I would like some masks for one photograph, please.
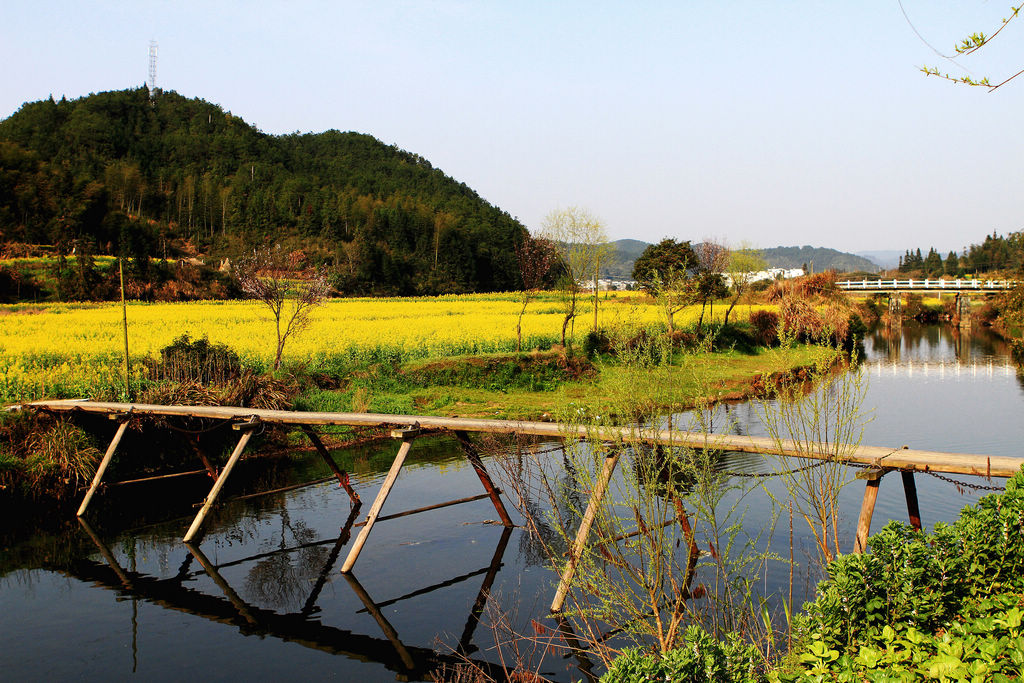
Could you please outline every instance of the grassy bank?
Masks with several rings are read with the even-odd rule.
[[[614,399],[626,385],[643,385],[654,404],[666,411],[678,411],[715,401],[744,399],[757,389],[761,377],[815,364],[826,351],[810,344],[788,348],[762,348],[749,353],[732,349],[700,354],[677,353],[673,363],[645,371],[643,375],[609,357],[591,359],[581,356],[567,356],[559,350],[524,354],[496,354],[410,361],[393,365],[373,364],[358,366],[344,376],[340,386],[329,388],[310,387],[296,398],[295,407],[301,410],[419,414],[510,419],[556,419],[567,406],[584,407],[592,414],[608,414],[616,409]]]
[[[817,363],[822,351],[812,346],[761,347],[763,333],[744,319],[767,306],[739,306],[729,327],[721,327],[722,305],[706,315],[700,335],[693,328],[702,311],[696,305],[676,314],[676,325],[691,327],[669,339],[660,325],[660,310],[644,297],[632,294],[606,295],[598,309],[604,333],[588,338],[590,313],[582,310],[568,350],[557,345],[563,314],[555,294],[540,295],[522,321],[527,352],[515,352],[515,330],[519,304],[514,293],[426,298],[337,300],[318,308],[309,327],[287,344],[284,368],[273,373],[268,369],[276,347],[272,321],[257,303],[230,301],[177,304],[131,304],[128,309],[131,374],[126,388],[119,348],[123,343],[120,307],[111,303],[0,307],[0,403],[17,403],[46,398],[82,398],[204,405],[217,404],[305,410],[557,420],[587,414],[625,422],[639,417],[617,403],[622,395],[644,393],[646,413],[683,410],[715,401],[744,398],[758,389],[758,379]],[[27,490],[57,497],[72,496],[88,480],[106,443],[102,428],[95,438],[75,424],[41,417],[26,421],[9,417],[0,422],[0,488]],[[194,460],[194,454],[168,438],[156,465],[163,468]],[[215,458],[225,445],[208,438],[207,451]],[[338,430],[336,442],[346,439],[347,430]],[[288,435],[272,434],[283,444]]]

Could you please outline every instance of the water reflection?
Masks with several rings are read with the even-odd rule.
[[[880,326],[871,330],[865,337],[866,358],[872,362],[888,361],[891,365],[918,362],[945,363],[967,365],[992,362],[1001,366],[1009,362],[1009,346],[1005,340],[984,328],[960,328],[942,325],[924,325],[908,323],[899,328]]]
[[[234,625],[245,635],[269,636],[324,652],[377,662],[407,678],[432,678],[441,670],[468,664],[495,678],[503,674],[499,666],[470,656],[477,649],[472,643],[513,530],[505,527],[488,565],[386,600],[376,601],[353,574],[343,575],[355,596],[380,627],[383,638],[363,635],[321,623],[310,616],[318,611],[317,599],[329,575],[335,571],[341,548],[348,542],[356,509],[336,539],[307,542],[217,565],[196,545],[184,544],[188,554],[177,576],[162,578],[124,568],[109,547],[83,518],[78,520],[106,563],[80,558],[64,570],[67,575],[126,596],[221,623]],[[482,576],[481,584],[462,628],[457,653],[443,654],[432,649],[405,644],[382,610],[389,606]],[[223,575],[225,568],[255,562],[247,576],[244,590],[252,590],[258,600],[278,606],[296,603],[301,595],[302,608],[279,611],[262,607],[242,597]],[[208,594],[189,585],[202,575],[208,577],[224,597]],[[290,535],[297,540],[309,538],[310,530],[293,524]],[[201,569],[187,571],[193,557]]]
[[[338,571],[359,512],[340,487],[324,485],[223,507],[203,548],[181,546],[182,520],[126,531],[122,510],[142,507],[146,496],[160,501],[159,516],[169,516],[162,496],[111,491],[92,514],[103,521],[68,534],[1,545],[0,648],[49,665],[42,673],[12,664],[11,677],[71,678],[83,658],[99,662],[116,678],[131,670],[152,679],[224,675],[223,661],[230,661],[234,676],[286,677],[300,669],[317,677],[336,676],[353,680],[425,679],[468,660],[499,680],[504,677],[492,645],[506,634],[493,632],[494,613],[506,613],[510,632],[528,633],[536,620],[543,623],[558,578],[548,567],[549,552],[565,553],[565,537],[548,522],[562,516],[566,528],[575,528],[587,500],[572,483],[572,464],[559,444],[510,444],[508,457],[487,459],[488,468],[507,468],[501,482],[529,478],[531,467],[547,468],[551,490],[524,491],[523,510],[538,523],[536,534],[464,522],[495,517],[487,498],[376,527],[357,575],[343,581]],[[982,329],[967,330],[908,324],[896,332],[876,328],[865,339],[864,368],[869,384],[866,408],[876,412],[864,435],[864,444],[1019,456],[1024,437],[1024,383],[1009,363],[1006,345]],[[442,495],[453,499],[481,485],[454,440],[417,441],[395,494],[402,508],[431,504]],[[748,478],[720,502],[723,512],[734,508],[747,536],[755,537],[781,511],[781,532],[768,549],[809,568],[814,540],[799,528],[789,537],[786,492],[776,479]],[[924,526],[953,519],[981,494],[926,476],[916,478]],[[545,676],[557,680],[592,679],[601,667],[573,646],[581,642],[567,625],[557,625],[558,656],[543,659]],[[757,405],[723,405],[691,422],[674,415],[676,426],[702,426],[735,434],[763,435]],[[391,462],[393,447],[338,455],[360,489],[371,494]],[[881,484],[873,532],[890,519],[909,520],[901,479],[890,473]],[[780,461],[757,454],[724,453],[714,467],[722,473],[767,474],[780,470]],[[844,550],[850,549],[864,485],[845,488],[840,503]],[[763,591],[778,593],[790,580],[788,562],[776,562],[763,567]],[[68,646],[68,633],[54,624],[91,624],[90,645]],[[324,476],[322,462],[289,461],[286,466],[302,480]],[[798,572],[794,605],[813,590],[812,571]],[[182,671],[180,652],[202,650],[190,671]],[[194,499],[178,492],[183,514]],[[506,504],[517,494],[507,487]]]

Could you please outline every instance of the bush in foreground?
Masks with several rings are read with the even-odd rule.
[[[870,554],[842,556],[829,565],[829,578],[819,586],[817,597],[793,623],[798,645],[771,679],[781,681],[827,680],[852,681],[939,679],[944,680],[1018,680],[1024,672],[1024,637],[1021,626],[1024,606],[1024,470],[1008,480],[1005,493],[988,495],[964,510],[953,525],[938,525],[930,535],[893,521],[869,540]]]
[[[639,681],[663,682],[682,681],[698,683],[709,682],[756,682],[765,680],[760,670],[763,662],[761,654],[755,647],[743,643],[733,634],[728,634],[724,642],[712,637],[700,627],[695,625],[687,628],[682,646],[662,654],[650,653],[635,648],[627,649],[600,679],[601,683],[633,683]]]

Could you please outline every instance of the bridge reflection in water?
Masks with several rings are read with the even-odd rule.
[[[880,376],[885,372],[895,376],[930,376],[1012,377],[1018,370],[1012,359],[1008,343],[993,333],[982,328],[973,332],[938,326],[922,326],[910,324],[895,328],[879,326],[869,333],[865,341],[870,342],[869,360],[863,361],[862,366],[870,369]]]
[[[82,558],[61,569],[61,573],[129,597],[236,627],[244,635],[269,636],[324,652],[378,663],[395,672],[399,679],[434,679],[441,673],[467,664],[497,681],[506,676],[500,665],[471,657],[477,650],[472,641],[486,606],[492,585],[503,564],[503,557],[513,530],[505,527],[488,565],[397,597],[376,601],[351,573],[343,576],[363,607],[358,611],[370,614],[380,627],[383,637],[361,634],[322,623],[313,616],[319,612],[317,601],[337,562],[342,549],[348,542],[359,509],[356,505],[336,538],[305,543],[219,564],[212,562],[197,545],[185,544],[186,553],[176,575],[162,578],[124,568],[96,531],[82,517],[77,520],[97,548],[105,562]],[[299,612],[282,613],[246,602],[224,577],[221,569],[312,548],[327,546],[331,549]],[[455,649],[447,654],[428,647],[406,645],[381,609],[411,598],[446,588],[482,576],[479,590],[463,625],[461,637]],[[221,596],[208,594],[190,585],[203,575],[207,576],[221,592]]]
[[[880,377],[884,374],[909,377],[934,375],[941,378],[966,376],[991,378],[996,376],[1011,377],[1017,374],[1017,367],[1007,360],[1003,361],[995,361],[991,359],[963,362],[956,360],[949,361],[908,359],[908,361],[881,359],[861,363],[861,367]]]

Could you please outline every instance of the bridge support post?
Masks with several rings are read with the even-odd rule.
[[[83,516],[92,498],[101,484],[105,471],[110,463],[125,432],[129,423],[130,419],[125,419],[120,424],[99,465],[89,488],[77,512],[78,518]]]
[[[866,487],[857,527],[853,552],[859,554],[865,551],[874,509],[877,498],[880,481],[886,470],[878,468],[859,471],[856,478],[866,480]]]
[[[958,293],[956,299],[955,316],[958,327],[963,328],[971,328],[971,311],[970,298],[965,294]]]
[[[890,325],[900,325],[902,322],[902,295],[897,291],[889,293],[889,308],[888,313]]]
[[[910,523],[915,529],[922,530],[922,524],[919,507],[914,476],[913,471],[901,471],[908,511],[908,515]]]
[[[615,449],[606,456],[601,470],[596,481],[586,510],[582,519],[575,539],[549,611],[555,613],[560,612],[569,589],[570,584],[575,573],[576,566],[585,549],[587,538],[596,516],[598,507],[606,492],[608,485],[621,454],[620,449]]]
[[[455,435],[474,470],[480,480],[504,526],[509,529],[514,526],[497,490],[484,466],[480,456],[469,439],[467,432],[463,431],[456,431]]]
[[[393,437],[402,439],[402,443],[390,469],[369,511],[364,525],[356,539],[340,571],[345,575],[352,570],[390,492],[396,482],[411,447],[413,441],[420,431],[418,425],[407,429],[391,431]]]
[[[234,428],[243,432],[234,450],[221,471],[215,483],[185,536],[183,540],[187,544],[191,542],[199,535],[206,517],[212,508],[228,477],[241,456],[251,437],[255,428],[259,426],[259,421],[253,417],[249,421],[233,425]]]
[[[302,425],[302,429],[307,435],[318,452],[330,468],[338,480],[340,485],[344,488],[352,503],[356,504],[361,502],[358,493],[352,488],[348,474],[345,470],[340,469],[321,440],[311,426],[307,425]]]

